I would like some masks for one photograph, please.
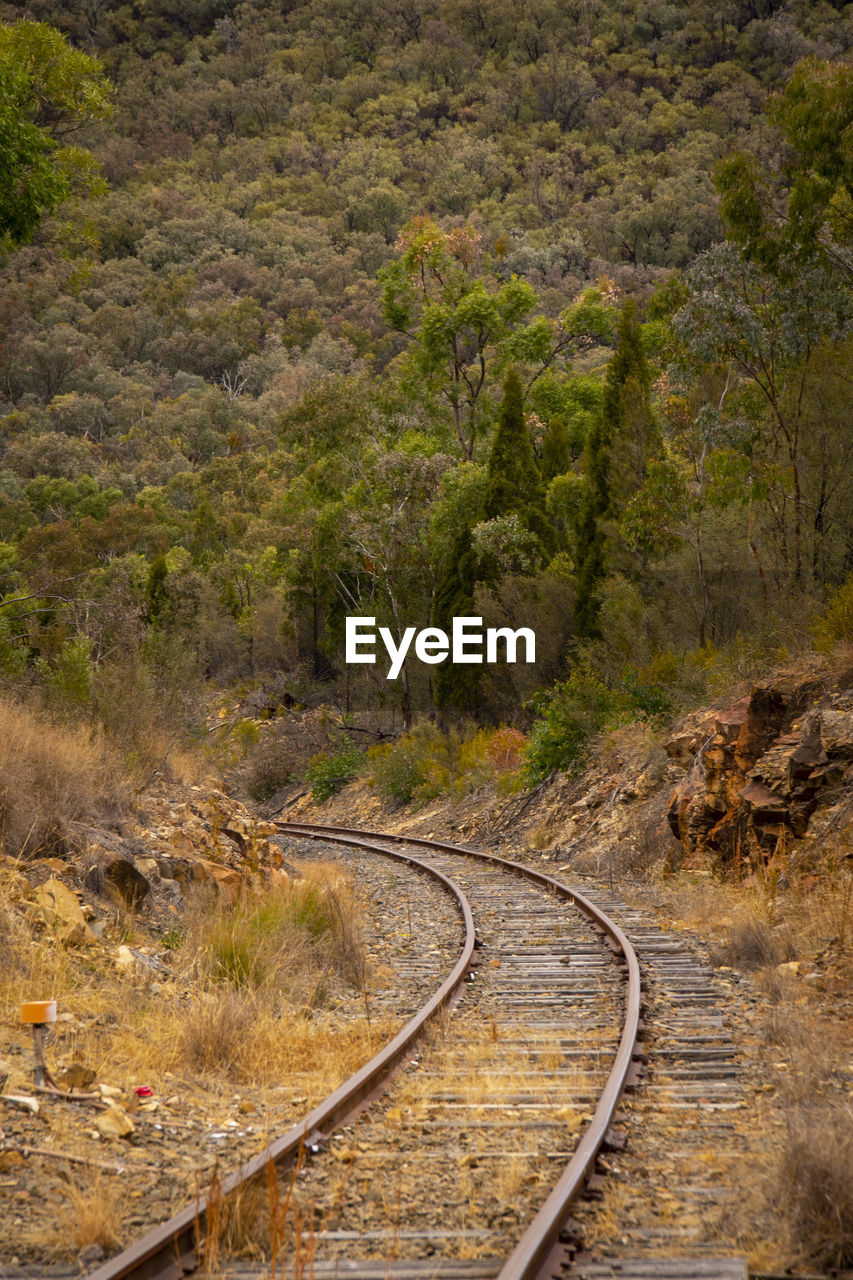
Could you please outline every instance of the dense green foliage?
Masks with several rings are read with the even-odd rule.
[[[26,14],[59,29],[17,22],[19,6],[0,6],[3,252],[0,268],[0,669],[10,683],[38,686],[56,709],[92,714],[129,742],[128,698],[150,718],[194,722],[202,683],[281,673],[297,688],[400,728],[427,714],[530,725],[540,712],[538,772],[570,762],[575,702],[588,728],[620,713],[625,668],[752,639],[770,649],[792,644],[853,566],[853,464],[848,456],[853,6],[801,0],[479,4],[474,0],[397,0],[390,8],[327,3],[54,3],[32,0]],[[382,666],[344,665],[344,617],[370,615],[394,637],[463,614],[537,631],[537,664],[487,670],[407,662],[393,683]],[[110,185],[96,201],[89,152]],[[108,120],[104,71],[115,87]],[[30,51],[10,71],[10,49]]]
[[[73,192],[91,194],[98,189],[98,166],[88,151],[64,141],[68,135],[88,123],[106,116],[109,108],[108,87],[99,61],[67,45],[58,31],[43,23],[21,23],[0,26],[0,247],[29,241],[43,219],[56,211]]]

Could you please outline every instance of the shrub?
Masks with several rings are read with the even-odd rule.
[[[822,1269],[850,1267],[853,1263],[853,1118],[849,1104],[839,1101],[803,1107],[789,1119],[787,1140],[782,1144],[773,1199],[787,1218],[792,1237],[812,1265]]]
[[[93,669],[90,657],[90,645],[86,636],[79,634],[65,641],[52,664],[43,659],[38,659],[35,664],[37,670],[44,680],[46,692],[51,704],[64,711],[72,712],[87,704],[91,694]]]
[[[257,1014],[254,1001],[244,993],[232,989],[206,993],[187,1011],[180,1024],[178,1047],[181,1060],[194,1072],[207,1073],[222,1070],[232,1074],[238,1069],[245,1050],[247,1036],[251,1033]]]
[[[830,652],[840,643],[853,641],[853,575],[849,575],[841,587],[830,596],[824,613],[813,621],[811,628],[816,648],[821,652]]]
[[[319,803],[326,801],[361,772],[364,761],[363,753],[353,743],[347,743],[333,754],[325,749],[312,758],[306,771],[306,781],[310,784],[312,797]]]
[[[392,745],[372,749],[373,767],[372,780],[383,800],[391,804],[404,804],[409,802],[425,781],[425,775],[412,746],[411,739],[407,736]]]
[[[297,750],[285,740],[278,740],[267,734],[262,750],[253,753],[250,760],[246,785],[249,796],[258,803],[269,800],[282,788],[294,779],[300,770],[300,763]]]
[[[539,704],[539,717],[532,731],[528,751],[528,771],[532,781],[539,782],[553,772],[560,770],[572,771],[579,767],[589,747],[592,738],[604,729],[629,721],[632,710],[630,700],[624,692],[610,688],[586,666],[577,666],[566,682],[557,685]]]
[[[749,916],[735,922],[730,926],[722,952],[722,959],[728,964],[741,970],[751,970],[775,966],[791,958],[795,951],[791,940],[779,936],[770,925],[756,916]]]
[[[527,738],[519,729],[501,727],[492,733],[487,742],[485,752],[489,763],[494,772],[499,775],[517,771],[521,767],[527,745]]]
[[[595,649],[590,647],[567,680],[541,695],[535,707],[540,715],[533,728],[527,754],[529,778],[537,783],[556,771],[573,771],[580,767],[595,737],[603,731],[635,721],[656,721],[672,712],[673,697],[665,682],[672,675],[672,662],[665,657],[641,669],[625,662],[609,681],[602,678],[595,666]]]

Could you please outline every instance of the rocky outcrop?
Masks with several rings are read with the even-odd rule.
[[[757,854],[770,858],[789,837],[803,837],[817,807],[837,802],[841,790],[853,784],[853,695],[847,690],[816,688],[814,680],[792,680],[757,684],[749,694],[720,711],[689,722],[667,743],[667,753],[687,767],[686,775],[672,794],[667,815],[671,831],[681,843],[687,859],[698,863],[709,857],[725,866]]]
[[[6,899],[13,911],[40,932],[48,932],[62,945],[76,947],[99,943],[118,913],[132,912],[164,932],[173,927],[184,901],[200,889],[233,903],[244,889],[290,880],[279,847],[270,840],[277,832],[272,824],[255,820],[239,802],[227,796],[213,782],[201,787],[185,787],[157,779],[143,798],[145,807],[137,824],[114,830],[77,823],[70,828],[72,837],[67,857],[15,859],[0,854]]]

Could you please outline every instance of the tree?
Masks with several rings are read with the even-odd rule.
[[[799,63],[782,93],[771,99],[766,112],[789,146],[785,164],[769,166],[751,152],[736,152],[718,165],[715,178],[721,197],[720,212],[732,238],[742,246],[746,258],[777,273],[785,261],[796,270],[799,258],[817,255],[848,278],[853,277],[853,150],[853,68],[848,64],[822,61],[810,56]]]
[[[522,326],[537,305],[533,287],[515,277],[503,283],[482,274],[481,236],[469,225],[445,233],[431,218],[413,218],[402,231],[397,243],[403,256],[381,272],[385,320],[392,327],[415,336],[414,353],[416,365],[424,375],[440,378],[442,394],[452,409],[455,433],[467,459],[472,459],[478,429],[481,399],[493,362],[498,359],[510,336]],[[534,340],[540,330],[527,325],[529,336]]]
[[[813,257],[795,270],[790,259],[780,259],[779,272],[763,269],[756,260],[748,261],[735,244],[723,244],[703,255],[687,275],[688,299],[673,320],[691,361],[730,365],[737,377],[757,390],[767,415],[760,426],[767,436],[757,461],[776,478],[775,489],[768,494],[785,575],[790,583],[799,585],[803,582],[805,509],[803,490],[804,449],[807,445],[809,392],[816,374],[825,366],[817,359],[826,343],[841,340],[853,322],[849,296],[839,290],[826,263]]]
[[[470,529],[465,528],[459,533],[435,591],[432,613],[432,624],[450,634],[452,630],[454,617],[476,616],[475,597],[477,557],[472,545]],[[446,661],[436,667],[433,679],[433,695],[436,708],[443,719],[450,713],[460,717],[475,716],[482,703],[482,667],[475,665],[461,665]]]
[[[578,634],[583,638],[594,638],[598,633],[598,611],[597,591],[606,571],[607,526],[609,521],[620,516],[631,497],[643,484],[650,459],[660,447],[660,434],[650,403],[651,378],[644,350],[634,302],[630,299],[623,305],[620,317],[616,350],[608,366],[601,413],[588,434],[584,452],[585,488],[579,511],[576,535],[576,569],[578,580],[575,617]]]
[[[55,212],[70,195],[91,193],[99,189],[99,167],[88,151],[65,141],[71,133],[107,115],[109,108],[109,84],[98,60],[70,47],[60,32],[43,23],[22,22],[0,26],[0,247],[28,242],[44,218]]]
[[[539,302],[533,286],[514,275],[501,281],[483,250],[481,236],[470,224],[445,232],[429,217],[418,217],[404,227],[396,244],[403,255],[381,271],[385,323],[413,338],[412,355],[418,372],[437,382],[452,411],[455,434],[467,459],[472,459],[480,427],[485,390],[494,374],[499,374],[513,361],[534,368],[533,379],[550,367],[559,354],[571,348],[586,331],[578,307],[569,308],[556,322],[534,314]]]
[[[591,639],[599,635],[597,591],[605,574],[605,539],[603,523],[610,508],[610,458],[604,423],[600,418],[588,434],[585,446],[583,464],[585,484],[577,520],[575,557],[577,580],[577,593],[575,605],[575,626],[579,637]]]
[[[545,492],[541,474],[535,459],[524,415],[522,386],[517,372],[513,367],[506,374],[498,423],[489,458],[484,513],[487,522],[515,516],[525,531],[531,535],[539,558],[544,559],[546,551],[553,551],[555,543],[554,532],[545,515]]]
[[[486,519],[516,511],[521,515],[531,503],[538,502],[542,506],[542,481],[534,457],[524,418],[522,385],[516,369],[510,369],[504,378],[502,404],[488,462],[488,484],[485,502]]]

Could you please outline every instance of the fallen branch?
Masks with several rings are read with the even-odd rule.
[[[88,1102],[103,1108],[107,1108],[109,1104],[104,1100],[101,1094],[89,1092],[76,1094],[58,1087],[34,1085],[33,1092],[58,1100],[70,1102]]]
[[[3,1143],[0,1147],[0,1152],[6,1153],[14,1152],[24,1156],[35,1156],[81,1164],[105,1170],[110,1172],[125,1173],[130,1169],[133,1173],[142,1172],[148,1172],[157,1173],[161,1171],[155,1166],[145,1165],[128,1165],[86,1157],[70,1152],[41,1147]]]

